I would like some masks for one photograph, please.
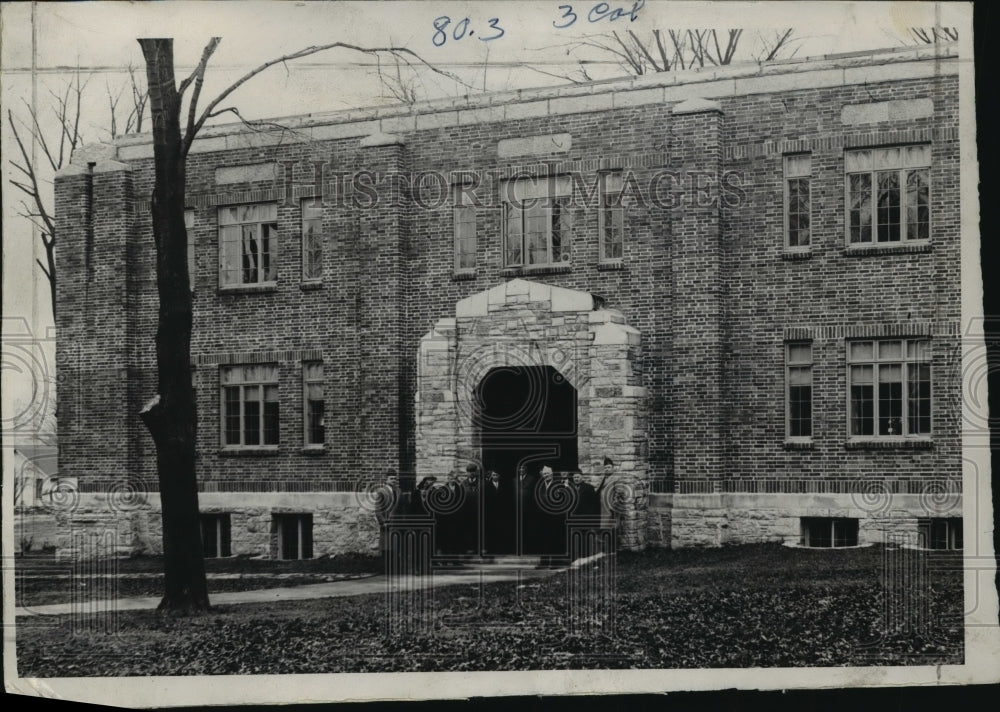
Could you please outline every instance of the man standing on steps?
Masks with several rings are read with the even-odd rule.
[[[480,489],[479,485],[480,473],[478,465],[470,463],[466,468],[466,475],[462,484],[464,496],[460,512],[460,555],[480,555],[479,537],[480,527]]]
[[[585,557],[595,553],[595,544],[596,533],[600,526],[601,506],[600,497],[596,490],[584,477],[581,471],[575,470],[571,475],[567,482],[572,489],[574,494],[573,498],[574,506],[570,515],[570,523],[576,523],[576,535],[584,538],[577,543],[578,551],[569,551],[571,560],[575,554]],[[569,545],[574,545],[570,540]],[[601,485],[603,489],[604,480]]]
[[[495,470],[490,470],[487,474],[483,487],[482,495],[484,520],[483,524],[484,546],[484,553],[491,556],[507,552],[508,543],[511,537],[508,532],[514,530],[510,523],[514,513],[507,506],[508,496],[507,487],[501,483],[499,473]]]
[[[376,511],[376,517],[379,526],[380,544],[383,560],[387,573],[398,573],[400,563],[396,549],[392,544],[390,537],[389,526],[396,518],[398,512],[405,512],[408,508],[408,502],[404,502],[404,495],[399,485],[398,476],[395,469],[389,468],[385,474],[385,481],[377,492]]]
[[[557,491],[562,485],[555,478],[551,466],[545,464],[540,471],[541,478],[536,485],[536,503],[539,509],[538,522],[539,553],[542,555],[541,566],[553,566],[565,553],[565,523],[566,511],[559,511],[565,503],[565,494]]]
[[[517,474],[515,482],[515,531],[519,545],[515,552],[524,555],[539,555],[538,530],[538,511],[535,501],[535,490],[537,479],[529,473],[527,467],[523,464],[518,466]]]

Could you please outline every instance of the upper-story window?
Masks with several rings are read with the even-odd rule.
[[[623,256],[624,224],[624,212],[622,204],[622,195],[623,185],[621,172],[609,172],[600,174],[600,207],[599,220],[600,262],[615,262],[621,260]]]
[[[930,237],[930,213],[929,182],[931,151],[929,145],[905,146],[846,151],[845,163],[848,215],[847,228],[849,245],[926,240]]]
[[[323,250],[324,244],[323,221],[322,198],[302,198],[300,205],[302,232],[302,281],[321,281],[323,274]]]
[[[811,154],[797,154],[784,157],[785,227],[785,247],[793,249],[809,248],[811,232]]]
[[[248,285],[266,285],[275,283],[277,275],[277,251],[278,247],[277,206],[274,202],[220,207],[219,212],[220,256],[220,285],[224,287]]]
[[[453,210],[455,270],[460,271],[474,270],[476,266],[476,213],[472,192],[465,186],[458,185],[453,186],[454,206]]]
[[[931,433],[931,389],[930,344],[929,340],[909,339],[848,341],[849,427],[849,436],[859,438],[928,437]]]
[[[550,176],[546,177],[512,180],[503,183],[504,229],[504,266],[542,266],[568,263],[570,259],[571,222],[570,207],[572,184],[568,176]]]

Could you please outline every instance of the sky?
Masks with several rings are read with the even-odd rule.
[[[750,59],[760,37],[768,37],[781,28],[794,27],[796,57],[913,45],[909,27],[968,26],[972,6],[963,3],[679,2],[632,0],[625,2],[500,2],[112,2],[36,3],[32,29],[32,3],[0,3],[0,105],[14,113],[16,122],[27,119],[26,106],[36,100],[44,131],[53,131],[51,91],[59,91],[79,68],[86,83],[82,125],[85,142],[108,140],[108,95],[125,86],[127,66],[144,67],[136,37],[174,37],[177,78],[188,75],[212,35],[223,39],[209,66],[203,96],[210,97],[250,69],[267,60],[312,45],[346,40],[362,46],[406,46],[435,66],[461,77],[461,83],[428,71],[405,75],[422,98],[566,83],[556,75],[579,75],[579,59],[599,60],[587,68],[593,79],[625,74],[607,55],[573,48],[582,41],[610,41],[612,31],[631,30],[647,37],[652,29],[743,29],[743,58]],[[5,110],[2,133],[3,169],[3,428],[39,410],[44,373],[51,373],[54,357],[51,311],[46,280],[33,262],[45,254],[29,223],[17,215],[20,196],[9,184],[12,143]],[[395,102],[379,81],[368,57],[339,49],[271,68],[230,97],[246,118],[266,118]]]

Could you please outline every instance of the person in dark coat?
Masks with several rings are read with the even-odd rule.
[[[515,479],[514,498],[516,510],[516,532],[519,537],[520,546],[517,553],[529,555],[535,555],[539,553],[538,528],[538,508],[535,502],[535,490],[537,478],[529,473],[526,466],[520,465]]]
[[[567,485],[573,490],[573,498],[574,506],[570,516],[570,523],[574,525],[573,532],[578,539],[575,545],[576,550],[569,552],[571,558],[576,554],[585,557],[595,553],[595,538],[600,525],[601,506],[600,497],[596,490],[584,477],[581,471],[574,471],[567,481]],[[570,546],[575,546],[571,540]]]
[[[398,553],[392,545],[389,530],[391,525],[397,518],[398,514],[402,514],[407,510],[408,502],[400,487],[397,473],[392,467],[386,471],[384,481],[377,491],[376,496],[376,518],[379,524],[380,548],[385,566],[387,571],[398,571]]]
[[[469,464],[466,469],[465,479],[462,483],[464,497],[460,511],[460,538],[459,553],[465,555],[477,555],[481,554],[479,543],[480,513],[480,488],[479,484],[480,474],[478,466],[474,464]]]
[[[438,553],[448,556],[453,556],[462,553],[462,503],[464,499],[464,489],[459,479],[459,474],[457,470],[453,470],[448,476],[447,481],[434,486],[446,489],[442,492],[429,494],[439,506],[439,510],[434,512],[436,523],[437,545]]]
[[[428,492],[437,480],[434,476],[429,476],[421,479],[414,492],[412,493],[407,511],[408,514],[415,517],[430,517],[431,513],[427,506],[426,500]]]
[[[427,495],[438,479],[432,476],[423,478],[411,494],[406,512],[408,516],[423,521],[413,522],[414,526],[419,529],[426,527],[427,520],[432,518],[433,514],[427,505]],[[431,563],[422,559],[423,553],[419,552],[413,563],[412,570],[416,573],[423,573]]]
[[[508,492],[509,486],[501,482],[499,473],[495,470],[490,470],[487,474],[482,490],[482,495],[484,520],[483,525],[485,554],[492,556],[509,552],[510,531],[512,531],[510,523],[513,516],[508,505],[509,499]]]
[[[540,472],[540,478],[536,485],[536,503],[539,509],[537,519],[538,553],[542,556],[541,566],[557,566],[565,556],[566,538],[567,493],[558,491],[565,488],[564,484],[555,478],[552,466],[544,465]]]

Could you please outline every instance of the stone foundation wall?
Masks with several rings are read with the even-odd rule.
[[[882,543],[889,533],[917,533],[917,519],[937,517],[961,517],[962,501],[960,493],[932,498],[923,495],[895,494],[880,501],[866,500],[860,495],[838,494],[674,494],[668,514],[670,525],[669,545],[673,548],[771,542],[776,541],[796,543],[801,539],[801,517],[859,518],[859,543]]]
[[[272,532],[273,515],[288,513],[312,514],[313,557],[351,553],[378,554],[379,533],[376,518],[365,493],[202,493],[199,497],[201,513],[230,513],[232,554],[277,558],[276,536]],[[57,532],[53,542],[58,560],[85,558],[95,555],[156,555],[162,553],[162,524],[158,494],[151,493],[125,507],[105,494],[86,494],[53,515]]]

